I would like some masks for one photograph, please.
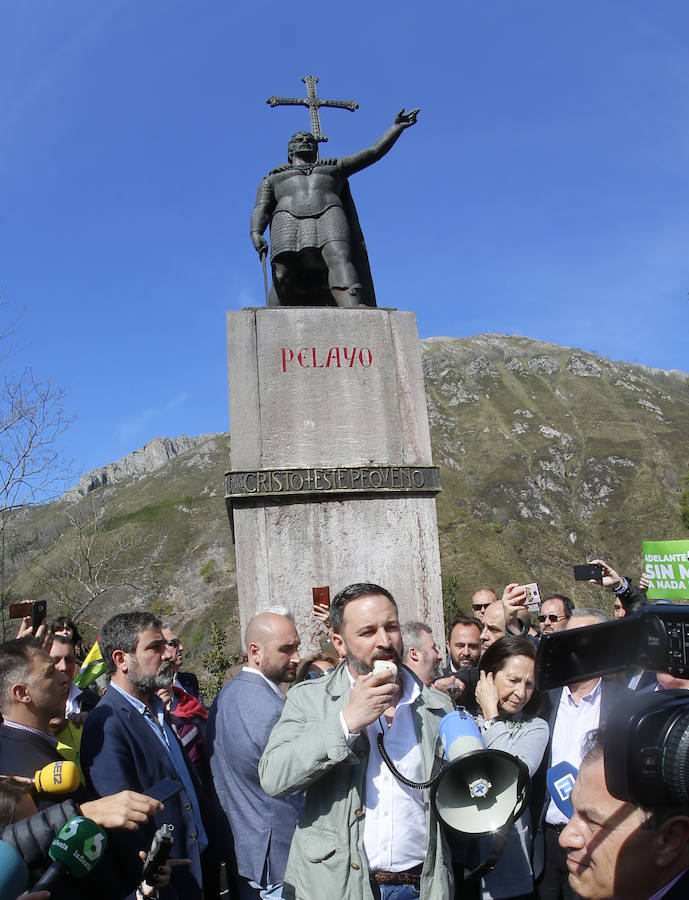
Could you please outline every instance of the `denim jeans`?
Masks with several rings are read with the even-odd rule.
[[[418,888],[411,885],[376,885],[380,892],[380,900],[418,900],[420,893]]]

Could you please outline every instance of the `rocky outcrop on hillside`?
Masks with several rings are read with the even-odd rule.
[[[201,435],[196,438],[183,435],[173,439],[156,437],[139,449],[135,450],[116,462],[107,464],[82,476],[77,485],[68,490],[63,499],[73,500],[98,488],[122,482],[131,478],[140,478],[150,474],[161,467],[172,458],[189,450],[205,442],[210,435]]]
[[[642,540],[683,537],[678,488],[689,463],[685,452],[689,437],[689,376],[679,371],[668,372],[630,363],[612,361],[592,353],[519,337],[488,334],[465,339],[431,338],[421,342],[434,458],[441,469],[443,492],[438,499],[443,568],[465,567],[469,557],[480,581],[503,579],[510,570],[516,580],[547,573],[556,590],[571,590],[569,585],[556,582],[560,570],[571,581],[571,569],[561,561],[583,561],[589,553],[612,556],[620,567],[638,574]]]

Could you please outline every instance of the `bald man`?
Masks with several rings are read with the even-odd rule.
[[[299,657],[298,649],[300,642],[291,614],[283,607],[258,614],[248,622],[245,637],[248,661],[235,679],[224,687],[212,705],[208,722],[211,769],[221,827],[225,829],[219,845],[234,849],[234,860],[230,849],[226,860],[233,874],[239,900],[252,900],[265,897],[280,898],[287,858],[299,810],[299,801],[294,798],[276,799],[265,794],[259,784],[258,763],[273,727],[281,715],[284,704],[280,684],[294,681]]]
[[[483,627],[480,639],[482,654],[494,643],[499,639],[505,636],[505,618],[504,609],[502,601],[495,600],[485,610],[483,620]]]

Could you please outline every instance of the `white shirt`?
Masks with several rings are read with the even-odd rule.
[[[241,671],[256,675],[261,677],[284,702],[283,695],[278,685],[266,677],[259,669],[247,666],[243,666]]]
[[[381,757],[377,743],[377,735],[383,732],[385,749],[398,771],[410,780],[418,782],[427,779],[430,774],[422,771],[421,752],[412,717],[412,705],[420,693],[419,685],[405,669],[400,669],[402,690],[390,728],[383,715],[365,729],[370,745],[364,790],[365,808],[363,845],[370,871],[405,871],[424,862],[428,840],[425,810],[425,791],[406,787],[394,777]],[[358,736],[348,733],[342,715],[341,720],[348,743]],[[355,680],[347,669],[351,685]]]
[[[583,742],[588,732],[597,728],[600,720],[601,690],[600,678],[590,693],[580,698],[577,705],[568,686],[563,687],[553,729],[551,744],[551,767],[563,761],[568,762],[577,769],[580,767],[583,756],[582,748]],[[551,798],[546,814],[546,822],[555,825],[566,824],[568,820]]]

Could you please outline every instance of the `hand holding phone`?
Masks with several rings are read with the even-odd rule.
[[[593,581],[602,584],[603,574],[603,567],[599,564],[586,563],[588,564],[575,565],[573,568],[575,581]]]
[[[313,604],[313,616],[329,627],[330,590],[327,586],[324,587],[316,587],[312,588]]]

